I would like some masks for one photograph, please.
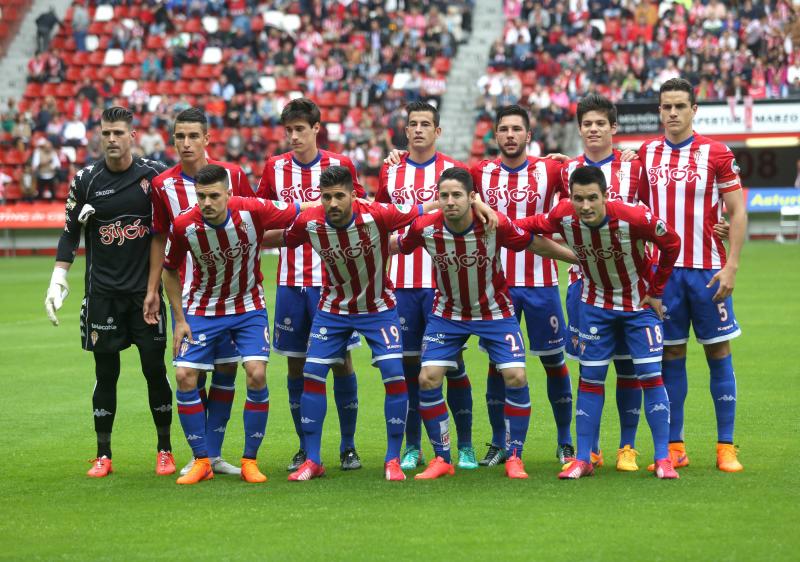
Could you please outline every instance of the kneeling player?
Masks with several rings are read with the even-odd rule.
[[[420,412],[436,456],[425,471],[417,475],[415,479],[434,479],[455,472],[450,457],[449,417],[442,393],[442,382],[447,369],[456,365],[455,358],[470,335],[478,335],[505,381],[506,473],[509,478],[528,478],[521,457],[530,417],[530,398],[525,371],[525,347],[499,257],[500,247],[520,251],[528,248],[540,254],[575,262],[573,254],[552,241],[528,235],[517,229],[505,215],[498,214],[498,229],[490,233],[474,216],[472,207],[475,197],[471,175],[461,168],[450,168],[442,173],[438,182],[438,195],[441,211],[416,220],[405,234],[396,239],[397,248],[407,255],[422,245],[430,254],[436,267],[437,287],[433,308],[423,339],[422,366],[420,377]]]
[[[656,475],[663,479],[679,478],[668,455],[669,400],[662,381],[660,368],[663,349],[662,312],[661,295],[680,249],[680,240],[675,232],[643,206],[608,200],[606,179],[601,169],[594,167],[582,167],[573,172],[569,181],[570,199],[562,201],[548,215],[537,215],[516,221],[519,227],[535,233],[560,233],[578,256],[584,280],[580,306],[580,355],[581,375],[576,412],[577,460],[568,463],[558,478],[574,479],[592,475],[591,450],[599,430],[604,398],[604,384],[607,371],[620,339],[627,343],[637,377],[644,391],[645,413],[653,435],[655,454]],[[646,246],[647,242],[653,242],[660,250],[658,267],[652,275]]]
[[[247,380],[247,397],[244,408],[245,447],[241,463],[241,478],[249,482],[265,482],[267,478],[257,469],[256,456],[265,433],[269,407],[269,393],[266,382],[266,366],[269,356],[269,332],[264,302],[260,261],[260,246],[264,230],[289,226],[300,207],[256,199],[231,197],[227,170],[211,163],[197,172],[195,189],[198,205],[176,219],[168,240],[168,249],[164,264],[164,283],[175,321],[174,342],[179,417],[195,459],[191,470],[177,480],[177,484],[194,484],[214,477],[208,454],[204,408],[197,387],[199,371],[213,369],[215,347],[222,338],[232,338],[242,357]],[[186,258],[187,251],[191,253],[194,264],[193,279],[185,317],[183,312],[180,281],[177,270]]]

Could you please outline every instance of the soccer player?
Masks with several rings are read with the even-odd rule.
[[[421,420],[419,412],[419,379],[422,338],[433,303],[435,282],[431,258],[421,247],[409,255],[392,255],[389,267],[389,278],[394,286],[403,339],[403,365],[409,396],[409,410],[406,425],[406,447],[401,460],[401,469],[410,470],[425,462],[421,452]],[[466,169],[465,165],[437,151],[436,142],[441,134],[438,111],[430,103],[414,102],[406,106],[407,118],[406,134],[409,140],[408,152],[397,154],[398,164],[383,164],[375,198],[376,202],[411,205],[436,200],[436,186],[441,172],[454,166]],[[471,469],[478,466],[472,444],[472,393],[463,358],[459,355],[455,369],[448,371],[447,402],[454,416],[458,440],[458,468]]]
[[[304,383],[303,371],[309,340],[311,324],[319,302],[320,288],[330,284],[319,258],[308,243],[293,249],[280,248],[272,350],[287,357],[288,370],[287,381],[290,408],[300,447],[287,468],[293,472],[307,459],[307,449],[301,420],[300,403]],[[287,103],[281,114],[281,122],[293,151],[269,158],[264,167],[257,191],[259,197],[291,203],[316,202],[320,199],[319,181],[321,173],[330,166],[345,165],[352,173],[356,197],[366,196],[363,187],[358,183],[355,168],[350,159],[342,155],[319,149],[317,143],[321,116],[319,108],[311,100],[300,98]],[[358,410],[357,383],[349,351],[360,344],[359,335],[354,333],[344,353],[331,364],[334,376],[334,397],[338,412],[341,432],[340,451],[341,468],[345,470],[360,469],[361,463],[354,442]]]
[[[560,233],[578,257],[583,279],[579,318],[580,356],[581,374],[576,411],[577,459],[568,463],[558,478],[575,479],[592,475],[591,450],[599,430],[604,399],[604,384],[608,366],[618,348],[618,341],[624,339],[630,352],[636,375],[643,389],[645,413],[653,435],[656,475],[662,479],[678,478],[668,454],[669,400],[660,375],[663,344],[661,295],[680,250],[680,239],[672,229],[642,206],[608,199],[605,175],[597,166],[584,166],[576,169],[569,178],[570,199],[562,201],[547,214],[537,215],[516,221],[520,228],[538,234]],[[657,269],[653,272],[647,246],[648,241],[658,247],[660,254]]]
[[[138,349],[142,371],[147,381],[149,405],[157,433],[156,473],[162,475],[174,473],[175,469],[170,440],[170,428],[172,417],[172,391],[168,381],[164,359],[166,332],[163,322],[151,326],[145,323],[141,313],[146,292],[152,211],[149,195],[153,179],[165,169],[160,163],[132,156],[131,148],[136,133],[132,127],[132,114],[128,109],[114,106],[102,112],[100,132],[104,158],[81,169],[72,180],[66,206],[65,228],[59,241],[56,262],[44,304],[53,325],[58,325],[57,313],[68,293],[67,273],[72,264],[80,241],[81,225],[85,230],[86,263],[85,294],[80,315],[81,346],[94,354],[96,382],[92,398],[97,445],[97,454],[88,473],[89,477],[104,477],[112,472],[111,434],[117,409],[116,391],[120,370],[120,352],[134,344]],[[156,304],[162,311],[165,305],[159,300]]]
[[[145,302],[145,319],[150,323],[158,323],[158,309],[152,305],[158,302],[162,269],[168,232],[177,217],[191,209],[197,202],[195,191],[195,177],[198,171],[210,163],[220,165],[227,169],[233,196],[252,197],[256,196],[244,172],[238,165],[219,162],[207,158],[206,151],[209,141],[206,115],[200,108],[189,108],[176,115],[173,133],[173,143],[180,160],[178,164],[167,170],[154,179],[151,194],[153,206],[153,241],[151,247],[148,293]],[[234,398],[236,369],[240,356],[230,339],[221,338],[215,351],[214,364],[210,390],[206,396],[204,371],[198,377],[199,390],[207,417],[207,441],[209,458],[215,473],[239,475],[241,470],[222,459],[221,450]],[[193,265],[190,253],[180,271],[183,286],[182,295],[185,309],[192,285]],[[179,471],[183,476],[191,469],[194,458]]]
[[[321,458],[321,434],[327,407],[325,383],[330,366],[342,355],[353,332],[357,330],[365,337],[372,351],[373,362],[380,370],[386,393],[384,408],[388,443],[384,466],[386,479],[392,481],[405,480],[399,460],[408,406],[408,398],[402,364],[402,338],[392,286],[386,274],[386,259],[390,233],[409,224],[419,215],[438,207],[437,201],[414,206],[369,204],[355,198],[352,172],[348,167],[332,166],[320,173],[319,184],[322,207],[304,211],[287,231],[266,234],[265,243],[269,248],[284,245],[291,249],[310,243],[324,262],[329,283],[322,287],[318,308],[313,320],[304,372],[304,387],[301,400],[301,413],[308,458],[298,469],[289,475],[289,481],[305,481],[325,474]]]
[[[198,372],[212,369],[219,341],[232,339],[242,357],[247,380],[247,397],[244,408],[245,445],[241,463],[241,478],[247,482],[260,483],[268,480],[258,469],[256,457],[265,433],[269,408],[269,393],[266,381],[266,366],[269,356],[269,330],[264,301],[260,257],[261,240],[266,229],[288,227],[299,211],[299,205],[230,196],[229,170],[220,165],[210,164],[196,172],[195,181],[196,206],[176,218],[169,235],[164,268],[164,284],[175,321],[173,343],[178,389],[176,393],[179,417],[195,461],[189,471],[177,480],[177,484],[194,484],[215,477],[208,453],[206,418],[197,385]],[[192,283],[184,316],[181,281],[177,270],[186,259],[188,251],[193,257]]]
[[[617,127],[617,110],[612,102],[599,94],[589,94],[579,101],[577,108],[577,123],[584,150],[583,154],[567,161],[562,170],[563,191],[568,193],[569,179],[572,172],[582,166],[594,166],[602,171],[606,180],[607,189],[606,194],[609,201],[619,200],[631,203],[636,202],[636,194],[643,177],[641,160],[623,161],[621,151],[613,149],[612,139]],[[624,338],[617,338],[618,348],[613,357],[617,377],[616,386],[616,402],[620,420],[620,442],[617,454],[616,469],[622,471],[638,471],[636,460],[638,452],[635,448],[635,441],[642,401],[642,391]],[[567,343],[567,356],[579,360],[579,311],[583,284],[579,266],[570,266],[569,271],[569,286],[567,292],[568,323],[570,339]],[[594,443],[591,452],[592,461],[595,466],[602,466],[602,455],[598,443]]]
[[[566,337],[558,284],[558,271],[554,260],[528,252],[517,253],[503,247],[500,253],[517,319],[525,316],[531,354],[538,356],[546,373],[547,393],[554,417],[557,431],[557,457],[561,463],[574,455],[570,426],[572,418],[572,393],[569,372],[564,355]],[[561,184],[561,163],[556,160],[526,156],[526,147],[530,140],[530,123],[527,111],[517,105],[498,108],[495,121],[495,133],[501,154],[499,158],[483,161],[473,167],[472,174],[476,191],[489,206],[513,220],[549,211],[563,192]],[[495,366],[490,363],[487,381],[486,401],[493,438],[481,465],[491,466],[504,461],[504,383]]]
[[[438,198],[442,210],[416,220],[404,235],[399,236],[393,245],[407,256],[421,246],[429,253],[436,268],[437,286],[432,313],[428,319],[423,342],[420,382],[420,412],[436,456],[422,473],[416,475],[414,479],[435,479],[455,472],[450,457],[449,418],[442,394],[442,382],[446,369],[455,366],[455,358],[470,335],[478,335],[505,382],[504,412],[506,473],[509,478],[528,478],[521,457],[530,418],[530,399],[525,370],[525,347],[498,254],[501,247],[519,251],[529,248],[552,257],[561,256],[575,262],[573,254],[552,241],[532,236],[517,229],[505,215],[498,213],[498,228],[491,233],[474,217],[472,206],[476,198],[470,173],[462,168],[452,167],[441,173],[438,183]]]
[[[737,390],[731,355],[730,340],[741,334],[733,309],[732,298],[741,250],[746,236],[747,220],[738,166],[729,147],[693,132],[693,120],[698,108],[692,86],[686,79],[674,78],[662,83],[659,93],[659,117],[665,128],[664,136],[645,142],[638,154],[644,165],[648,183],[639,198],[677,231],[683,243],[674,272],[665,289],[664,300],[666,310],[665,323],[663,377],[671,402],[670,439],[670,455],[676,467],[688,466],[689,462],[684,442],[684,404],[687,392],[686,350],[690,324],[698,341],[703,345],[710,372],[710,388],[717,420],[717,467],[724,472],[737,472],[743,470],[733,441]],[[719,238],[713,235],[713,227],[721,215],[721,201],[725,206],[730,217],[729,254]]]

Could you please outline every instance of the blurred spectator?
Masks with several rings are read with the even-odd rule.
[[[75,42],[75,50],[78,52],[86,52],[86,38],[88,29],[90,22],[89,12],[84,5],[83,0],[76,0],[72,6],[72,18],[71,23],[73,38]]]
[[[236,161],[244,154],[245,140],[238,129],[233,129],[230,134],[229,134],[225,143],[225,148],[226,158],[231,161]]]
[[[36,42],[37,40],[36,52],[41,53],[46,52],[49,48],[54,28],[58,25],[60,26],[61,22],[56,15],[54,7],[50,7],[49,10],[39,15],[35,20],[36,30]]]
[[[366,154],[363,148],[360,146],[355,138],[351,138],[348,142],[342,154],[350,158],[356,168],[357,172],[361,171],[366,161]]]
[[[7,98],[6,107],[0,116],[0,120],[2,120],[2,130],[6,133],[11,133],[13,129],[19,113],[17,108],[15,98]]]
[[[86,147],[87,151],[87,158],[88,162],[93,162],[102,158],[103,155],[101,141],[101,132],[100,125],[98,124],[92,127]]]
[[[63,138],[63,143],[67,146],[77,147],[85,145],[87,141],[86,137],[87,133],[85,122],[83,119],[74,116],[66,121],[61,133],[61,138]]]
[[[42,199],[50,199],[52,198],[61,168],[61,163],[57,153],[54,148],[52,142],[48,139],[43,138],[39,140],[31,158],[31,166],[36,182],[37,198]]]
[[[88,78],[84,78],[79,89],[78,90],[77,95],[83,95],[92,105],[96,104],[98,100],[100,95],[98,90],[93,83],[91,79],[87,77]]]
[[[141,68],[142,79],[150,81],[161,81],[164,77],[164,71],[161,60],[156,57],[155,53],[149,52],[142,63]]]
[[[37,189],[36,178],[30,162],[26,162],[23,168],[22,174],[20,176],[20,187],[22,194],[22,200],[26,202],[31,202],[35,201],[38,195]]]
[[[166,149],[164,139],[153,124],[151,124],[146,131],[145,131],[138,136],[139,145],[142,149],[143,154],[148,158],[157,159],[153,156],[157,153],[162,154]]]

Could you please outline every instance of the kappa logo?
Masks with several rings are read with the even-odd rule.
[[[462,409],[453,413],[454,416],[468,415],[472,415],[472,410],[468,409]]]
[[[154,411],[164,413],[171,411],[172,411],[172,407],[171,404],[166,404],[164,405],[158,406],[153,408]]]
[[[227,426],[223,425],[212,430],[212,432],[221,433],[225,433],[226,431],[226,427]]]
[[[103,417],[113,415],[113,412],[111,412],[102,408],[98,409],[94,409],[94,417]]]
[[[389,424],[396,425],[405,425],[406,421],[402,419],[397,417],[392,417],[387,420],[388,425]]]
[[[568,404],[572,403],[572,398],[569,396],[565,396],[558,399],[553,402],[555,404]]]
[[[358,410],[359,405],[358,401],[354,401],[349,403],[342,406],[342,409],[349,410]]]
[[[653,406],[653,408],[647,413],[653,413],[659,411],[667,411],[670,409],[669,408],[666,404],[662,403],[658,403]]]
[[[190,434],[186,436],[186,438],[188,441],[192,441],[202,439],[202,437],[198,435],[194,434]]]
[[[576,417],[581,416],[583,416],[590,417],[588,413],[581,409],[578,409],[575,414]]]
[[[641,413],[641,409],[639,408],[633,408],[631,409],[625,410],[625,413],[629,413],[633,415],[640,415]]]
[[[264,435],[265,434],[261,432],[257,432],[255,433],[250,435],[249,437],[252,438],[263,439]]]
[[[295,410],[300,409],[301,406],[300,403],[290,403],[290,410]]]
[[[506,403],[502,400],[494,399],[488,399],[486,402],[488,406],[500,406],[505,404]]]
[[[304,417],[301,417],[301,422],[302,424],[306,424],[315,423],[316,421],[316,420],[306,417],[302,416]]]
[[[727,394],[727,395],[720,396],[716,401],[734,402],[736,401],[736,397],[732,396],[734,395]]]

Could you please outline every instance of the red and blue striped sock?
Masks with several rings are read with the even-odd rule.
[[[202,402],[197,388],[190,391],[176,391],[176,399],[179,417],[186,439],[192,449],[193,454],[195,458],[199,458],[208,457],[208,453],[206,439],[206,424],[205,409]]]
[[[338,413],[341,439],[340,444],[340,452],[350,448],[355,448],[354,437],[356,429],[359,403],[357,393],[357,381],[355,373],[351,373],[348,375],[333,378],[333,382],[334,398]]]
[[[604,380],[604,374],[591,373],[591,375],[598,378],[587,380],[581,377],[579,385],[575,417],[576,421],[577,447],[577,459],[591,464],[591,450],[597,440],[605,397]],[[582,373],[586,374],[588,370],[596,368],[581,367]]]
[[[256,459],[259,448],[264,438],[268,419],[269,407],[269,392],[267,386],[262,389],[247,389],[247,398],[244,406],[243,417],[245,436],[245,441],[243,458]]]
[[[628,359],[619,359],[614,361],[617,376],[616,383],[616,401],[620,423],[620,442],[619,447],[623,448],[626,444],[635,449],[635,442],[641,410],[642,400],[642,388],[636,376],[632,360]]]
[[[472,447],[473,400],[471,383],[466,371],[463,361],[458,361],[456,369],[447,371],[447,403],[452,413],[456,428],[458,447]]]
[[[230,415],[235,393],[235,375],[229,375],[214,371],[206,405],[207,417],[206,426],[208,451],[210,458],[221,456],[221,449]]]
[[[385,392],[384,410],[387,434],[387,449],[385,461],[399,458],[405,433],[406,418],[408,410],[408,394],[405,380],[399,358],[397,364],[391,366],[387,365],[381,370]],[[396,360],[385,360],[379,362],[379,366],[385,363],[393,362]],[[394,376],[388,373],[394,369]]]
[[[507,429],[506,442],[506,452],[507,456],[516,456],[521,459],[530,421],[531,406],[529,388],[527,384],[526,386],[516,388],[506,387],[505,392],[505,401],[504,408],[505,424]]]
[[[436,388],[427,390],[420,389],[419,395],[420,401],[420,414],[423,421],[430,441],[436,456],[442,457],[446,462],[451,463],[449,421],[449,417],[441,386]]]

